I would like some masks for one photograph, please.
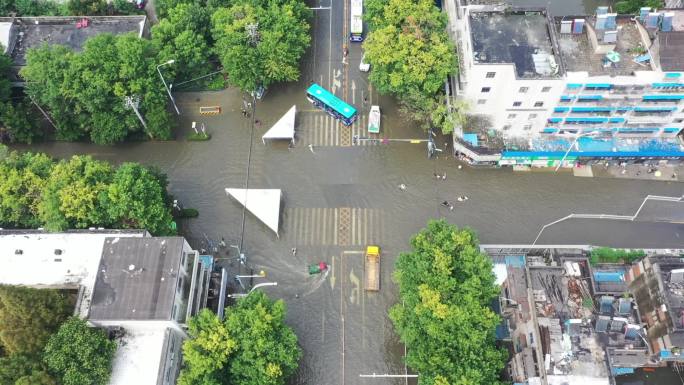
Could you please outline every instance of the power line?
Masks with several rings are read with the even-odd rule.
[[[248,191],[249,185],[250,170],[253,141],[254,132],[255,124],[256,100],[254,93],[252,96],[251,111],[251,125],[249,146],[247,164],[246,168],[245,189],[245,196],[242,213],[241,230],[240,240],[239,245],[240,253],[242,253],[242,249],[243,245],[245,228],[246,212],[247,202],[249,195]]]

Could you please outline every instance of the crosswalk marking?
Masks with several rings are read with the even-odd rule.
[[[352,136],[380,138],[379,134],[368,134],[367,129],[367,114],[361,113],[355,122],[349,127],[345,126],[337,120],[323,112],[314,112],[299,115],[296,138],[298,142],[306,145],[311,144],[314,146],[366,146],[377,145],[377,142],[369,141],[363,141],[356,143],[352,143]]]
[[[302,246],[323,245],[356,246],[361,246],[374,243],[379,243],[383,237],[383,213],[382,209],[364,208],[286,208],[285,212],[281,238],[289,243]]]

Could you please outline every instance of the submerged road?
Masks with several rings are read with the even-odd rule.
[[[682,196],[684,185],[679,183],[582,178],[564,174],[527,173],[517,174],[507,169],[457,169],[455,160],[448,155],[428,161],[424,144],[352,145],[351,136],[365,134],[369,104],[379,104],[383,109],[382,137],[400,138],[425,137],[398,113],[395,101],[372,90],[358,67],[362,52],[359,44],[350,45],[350,53],[343,64],[342,45],[347,44],[348,1],[322,1],[311,6],[332,8],[315,10],[312,47],[306,58],[300,82],[270,88],[263,101],[257,102],[254,141],[250,143],[251,120],[241,116],[242,94],[236,91],[176,94],[181,112],[177,141],[129,143],[110,147],[73,143],[50,143],[18,148],[44,151],[60,158],[82,153],[114,162],[137,161],[158,167],[169,175],[171,193],[187,207],[196,207],[201,215],[184,226],[190,239],[224,238],[232,243],[241,240],[242,207],[224,193],[225,187],[243,188],[248,166],[251,188],[281,188],[284,194],[279,238],[248,213],[245,221],[244,248],[250,267],[267,271],[269,281],[278,281],[278,286],[263,289],[276,298],[283,298],[289,306],[288,321],[297,333],[305,354],[300,369],[292,384],[405,384],[403,379],[361,379],[358,375],[375,373],[404,374],[403,351],[386,313],[396,301],[396,289],[390,279],[396,254],[408,249],[408,239],[432,218],[444,218],[460,226],[470,226],[478,232],[482,243],[532,243],[542,226],[573,213],[633,215],[646,195]],[[684,234],[682,204],[670,203],[669,207],[653,205],[636,221],[592,220],[570,220],[547,228],[538,243],[591,243],[620,247],[682,247]],[[361,119],[351,127],[345,127],[307,103],[304,93],[312,79],[360,109]],[[260,137],[295,103],[297,107],[297,145],[290,150],[287,143],[261,143]],[[368,243],[382,246],[381,292],[364,293],[362,253]],[[205,123],[213,138],[207,142],[188,142],[182,139],[193,121]],[[332,268],[323,276],[308,276],[306,265],[325,260]],[[199,116],[198,107],[204,105],[220,105],[224,111],[219,116]],[[455,204],[453,211],[440,205],[444,199]],[[447,172],[447,180],[437,180],[432,174]],[[465,195],[470,199],[459,204],[456,197]],[[251,146],[251,163],[246,164]]]

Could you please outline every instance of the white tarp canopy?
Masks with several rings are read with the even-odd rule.
[[[249,211],[278,235],[279,227],[279,220],[281,196],[281,189],[246,189],[226,188],[225,190],[228,195],[231,196],[243,205]]]
[[[295,126],[296,105],[293,105],[288,112],[281,117],[262,137],[262,141],[265,145],[265,139],[288,139],[294,142]]]

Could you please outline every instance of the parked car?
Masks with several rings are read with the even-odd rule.
[[[365,54],[364,54],[361,59],[359,66],[359,70],[362,72],[369,72],[370,68],[370,64],[366,62],[365,61]]]

